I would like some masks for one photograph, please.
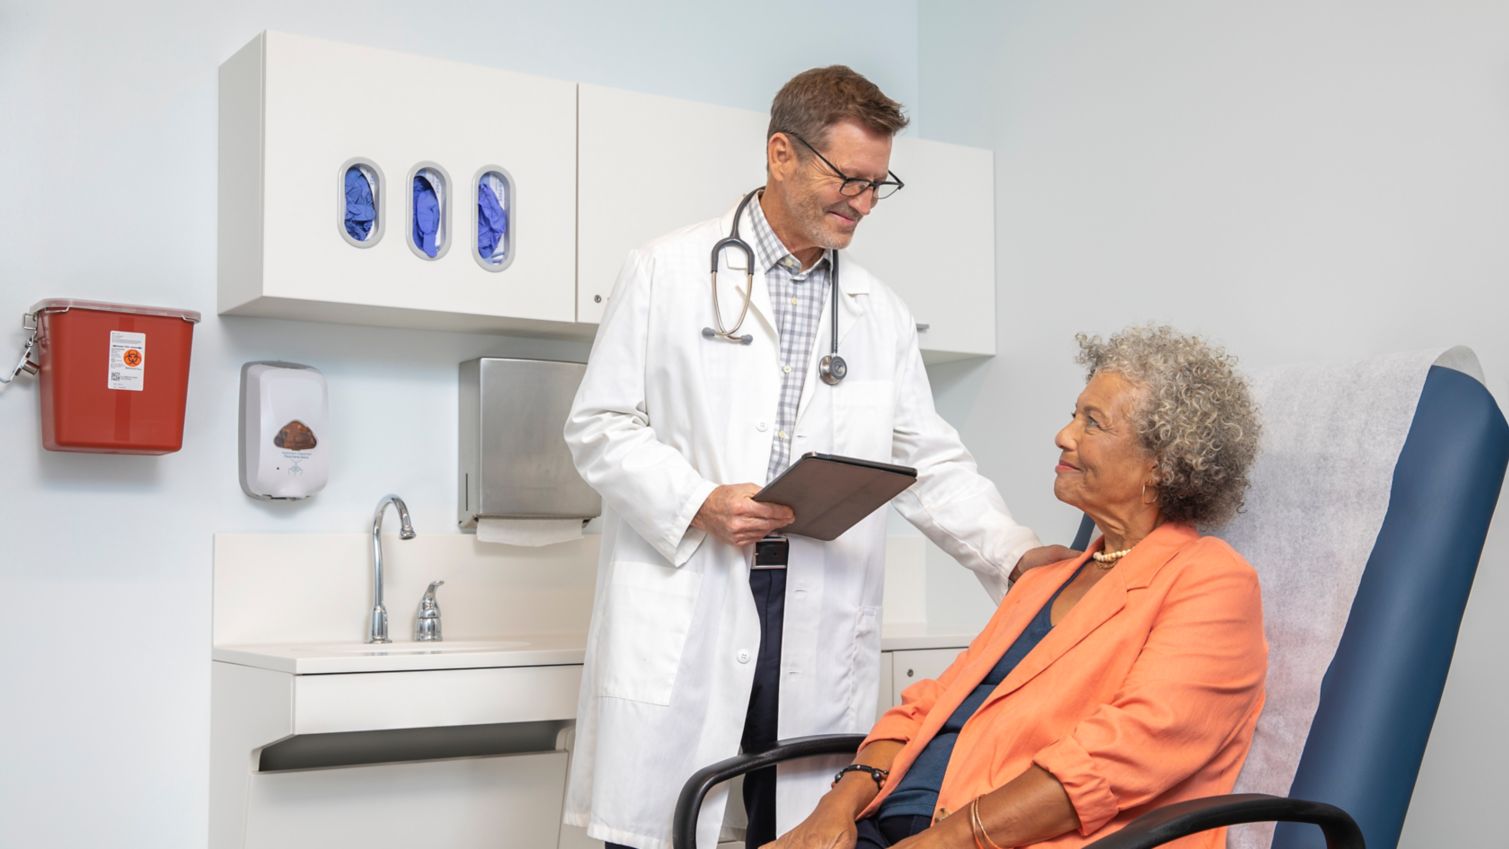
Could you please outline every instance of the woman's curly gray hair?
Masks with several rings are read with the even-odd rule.
[[[1257,451],[1260,432],[1259,415],[1244,378],[1235,370],[1235,358],[1197,336],[1182,334],[1167,326],[1149,325],[1129,327],[1105,340],[1080,333],[1078,362],[1087,367],[1087,381],[1102,370],[1119,374],[1141,389],[1133,408],[1133,426],[1142,443],[1158,462],[1159,506],[1166,520],[1216,526],[1234,515],[1241,506],[1249,483],[1248,472]]]

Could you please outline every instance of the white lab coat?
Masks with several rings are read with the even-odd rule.
[[[605,523],[566,804],[566,820],[597,838],[649,849],[669,846],[671,815],[680,786],[697,769],[738,753],[761,633],[748,581],[750,554],[690,528],[690,521],[715,485],[765,481],[781,381],[778,341],[763,273],[756,272],[750,313],[740,332],[754,335],[751,346],[708,339],[700,331],[713,324],[708,273],[710,247],[731,229],[733,210],[722,217],[686,228],[630,253],[614,289],[564,432],[578,470],[603,499]],[[918,481],[894,502],[905,517],[977,575],[998,600],[1014,563],[1038,538],[1013,521],[993,484],[980,475],[953,428],[936,415],[911,313],[893,292],[845,254],[839,266],[840,347],[850,374],[835,388],[820,382],[816,363],[830,348],[830,310],[825,307],[806,370],[790,456],[819,451],[911,465],[919,470]],[[780,681],[779,738],[868,731],[876,714],[886,515],[879,510],[831,543],[791,538]],[[776,804],[782,832],[809,814],[840,760],[783,766]],[[737,315],[746,279],[743,254],[726,249],[718,282],[726,323]],[[714,845],[727,801],[727,785],[711,793],[700,820],[699,846]],[[753,240],[747,215],[741,232]]]

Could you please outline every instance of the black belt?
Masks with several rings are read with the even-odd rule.
[[[755,570],[783,570],[788,566],[789,542],[785,537],[767,537],[756,542],[753,560],[751,568]]]

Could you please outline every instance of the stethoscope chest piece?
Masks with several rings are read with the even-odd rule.
[[[822,357],[819,362],[818,369],[821,380],[826,384],[832,386],[838,385],[847,375],[847,364],[842,357],[834,353]]]

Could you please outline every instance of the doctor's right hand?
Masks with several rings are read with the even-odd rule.
[[[751,544],[774,531],[791,524],[795,519],[794,511],[786,506],[753,501],[751,497],[761,489],[753,484],[718,485],[709,495],[693,518],[692,527],[705,531],[721,541],[742,547]]]

